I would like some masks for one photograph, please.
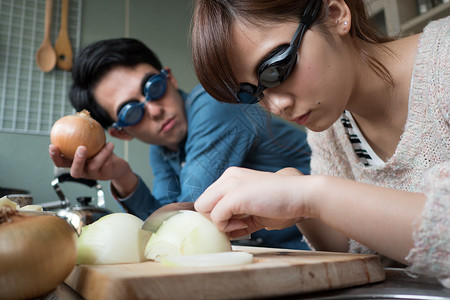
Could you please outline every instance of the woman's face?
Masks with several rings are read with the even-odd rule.
[[[334,45],[326,39],[325,35],[314,30],[307,30],[300,45],[296,64],[292,72],[286,80],[276,87],[266,89],[261,104],[268,110],[285,119],[305,126],[314,131],[323,131],[332,125],[339,117],[351,99],[352,85],[354,81],[351,60],[348,49],[342,39],[336,38]],[[273,50],[283,44],[289,44],[299,24],[295,22],[286,22],[262,28],[240,22],[235,24],[233,28],[233,39],[234,43],[232,63],[233,71],[239,82],[246,82],[257,85],[258,80],[256,71],[261,60]]]

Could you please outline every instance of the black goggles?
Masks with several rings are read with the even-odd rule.
[[[151,101],[158,100],[163,97],[166,91],[167,87],[167,78],[168,74],[167,70],[163,69],[159,74],[155,74],[150,76],[142,85],[142,93],[145,97],[146,100],[143,102],[136,101],[130,102],[124,105],[119,111],[117,115],[119,120],[112,125],[115,128],[120,130],[121,128],[134,125],[140,122],[145,114],[145,110],[144,108],[147,101]]]
[[[254,104],[259,102],[265,89],[279,86],[291,73],[296,63],[298,54],[297,51],[301,43],[304,34],[315,20],[318,14],[322,0],[312,0],[307,6],[300,20],[300,23],[289,45],[283,45],[278,48],[266,59],[259,65],[257,70],[258,78],[258,86],[248,83],[241,83],[238,91],[236,95],[238,102],[248,104]]]

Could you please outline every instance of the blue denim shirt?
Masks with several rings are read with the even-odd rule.
[[[238,166],[264,171],[274,172],[285,167],[294,167],[306,174],[310,174],[310,149],[306,141],[306,133],[272,116],[258,105],[230,104],[218,102],[206,93],[199,84],[189,95],[180,91],[184,100],[188,126],[186,139],[180,144],[177,152],[173,152],[162,146],[150,145],[150,163],[154,176],[152,192],[140,178],[135,192],[126,199],[120,199],[120,202],[127,211],[143,219],[161,206],[169,203],[193,201],[229,167]],[[251,243],[259,246],[308,249],[297,228],[294,226],[288,229],[271,231],[263,230],[253,234]]]

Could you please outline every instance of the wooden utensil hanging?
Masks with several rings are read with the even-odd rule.
[[[45,17],[45,21],[44,36],[43,41],[36,53],[36,62],[39,68],[44,72],[48,72],[52,70],[55,66],[56,62],[56,53],[52,46],[50,39],[51,25],[53,4],[53,0],[47,0],[46,3]]]
[[[63,70],[70,71],[72,67],[73,56],[72,51],[71,43],[69,38],[68,29],[68,20],[69,0],[62,0],[61,9],[60,29],[59,34],[55,43],[55,49],[57,57],[57,61],[56,63],[57,67]]]

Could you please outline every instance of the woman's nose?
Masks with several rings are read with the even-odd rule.
[[[272,92],[268,90],[264,91],[264,99],[261,103],[263,107],[274,114],[278,116],[283,117],[286,115],[293,103],[293,100],[287,95],[274,92]]]

